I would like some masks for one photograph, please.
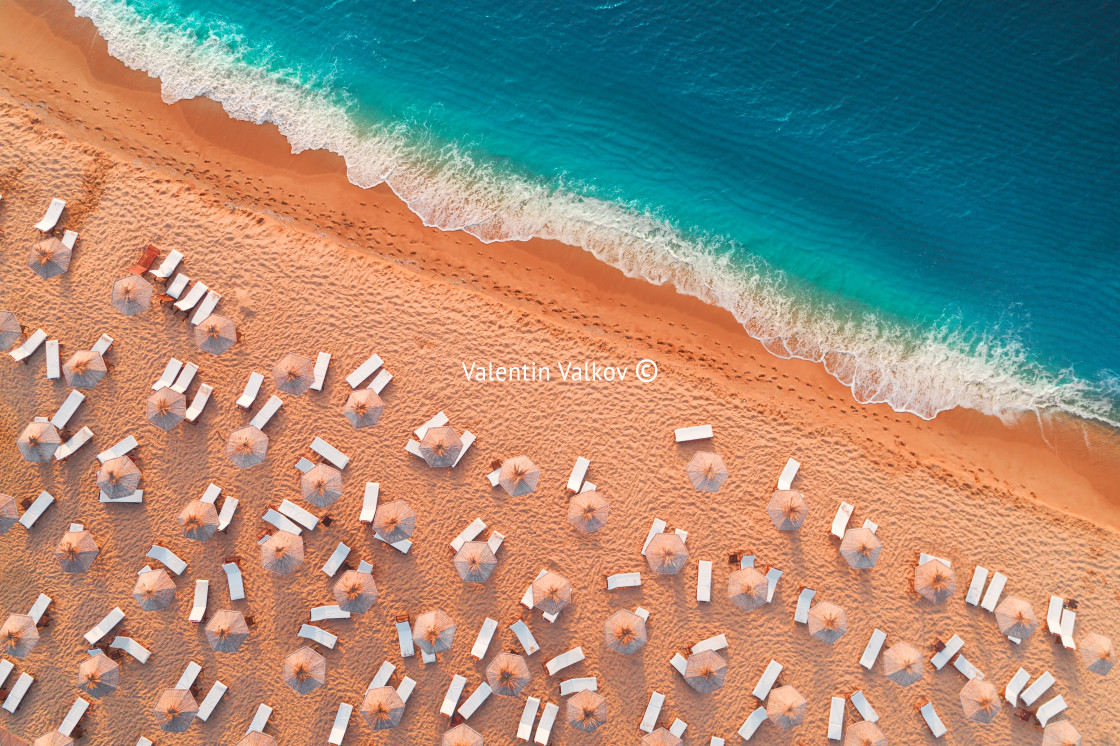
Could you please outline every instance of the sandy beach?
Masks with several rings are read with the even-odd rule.
[[[1041,730],[1007,705],[989,726],[966,720],[958,696],[965,679],[950,666],[904,689],[857,662],[874,627],[931,654],[933,641],[961,635],[966,657],[1001,689],[1018,669],[1051,672],[1085,743],[1120,743],[1120,678],[1087,672],[1077,653],[1055,645],[1043,621],[1050,594],[1078,600],[1077,639],[1093,631],[1120,641],[1120,502],[1116,438],[1082,423],[1026,420],[1014,427],[974,413],[952,411],[930,422],[853,402],[850,392],[811,363],[774,359],[719,309],[630,278],[572,247],[544,242],[490,244],[424,227],[387,189],[360,190],[347,182],[339,159],[325,153],[292,154],[275,128],[231,121],[209,100],[163,104],[157,82],[112,60],[92,26],[64,3],[0,5],[0,307],[61,342],[63,359],[110,334],[109,371],[67,427],[93,429],[95,440],[64,463],[37,465],[22,460],[14,440],[34,416],[51,416],[70,391],[63,380],[47,381],[42,349],[24,365],[0,360],[0,491],[22,500],[47,490],[58,500],[28,532],[18,525],[0,537],[2,611],[24,614],[41,591],[52,597],[51,620],[31,656],[12,662],[37,679],[16,714],[0,716],[0,726],[29,739],[57,726],[76,696],[77,667],[86,654],[82,635],[116,605],[127,614],[120,628],[153,651],[149,663],[124,662],[119,691],[93,703],[83,722],[86,743],[235,744],[262,701],[274,709],[267,731],[284,744],[325,743],[339,702],[359,705],[367,684],[384,659],[418,683],[397,729],[374,735],[355,712],[345,743],[435,744],[449,723],[437,713],[452,674],[462,674],[473,691],[494,653],[521,649],[507,626],[524,613],[539,644],[526,694],[561,705],[560,680],[594,675],[610,709],[607,725],[587,736],[558,719],[550,744],[633,744],[650,691],[667,695],[661,721],[688,723],[686,744],[729,739],[756,705],[749,692],[772,657],[810,704],[804,724],[786,733],[765,723],[755,743],[824,743],[830,698],[863,689],[892,744],[933,743],[913,704],[929,697],[949,729],[944,744],[1041,743]],[[184,318],[161,306],[127,319],[110,306],[110,289],[148,243],[185,254],[182,270],[223,294],[217,312],[235,320],[243,340],[219,357],[197,351]],[[340,541],[373,565],[380,598],[365,615],[321,624],[340,639],[327,657],[327,685],[302,697],[283,684],[280,660],[303,644],[295,634],[313,606],[335,602],[322,565]],[[323,391],[289,397],[267,427],[268,461],[241,471],[224,456],[226,437],[252,417],[234,403],[251,371],[267,375],[257,407],[275,391],[269,371],[287,351],[313,358],[321,350],[334,356]],[[144,420],[144,402],[169,357],[192,361],[215,395],[198,422],[164,433]],[[305,533],[307,560],[292,576],[274,576],[260,566],[261,514],[287,498],[334,522]],[[160,733],[151,708],[191,660],[201,664],[200,698],[217,679],[231,687],[211,717],[183,734]],[[1043,625],[1019,646],[1000,635],[993,615],[963,603],[976,564],[1008,576],[1007,593],[1028,599]],[[322,510],[301,500],[295,462],[319,435],[350,456],[341,500]],[[138,438],[144,503],[136,506],[99,504],[95,454],[130,434]],[[438,411],[479,438],[456,469],[435,471],[403,450],[411,432]],[[43,281],[26,266],[37,222],[53,196],[68,201],[60,227],[80,232],[68,273]],[[458,624],[454,647],[431,666],[400,655],[392,620],[439,607]],[[365,482],[380,482],[382,501],[402,499],[419,514],[413,549],[402,556],[357,522]],[[230,607],[256,616],[242,651],[216,654],[187,615],[195,579],[210,580],[210,613]],[[356,431],[343,416],[347,375],[373,352],[393,375],[379,424]],[[146,551],[159,542],[190,563],[167,610],[144,612],[129,595]],[[480,587],[460,581],[447,543],[477,516],[505,536],[493,577]],[[714,694],[697,694],[667,663],[682,648],[722,632],[729,639],[727,684]],[[784,572],[772,604],[742,612],[727,599],[728,554],[739,549]],[[185,539],[175,516],[212,481],[241,502],[232,526],[203,544]],[[606,529],[582,536],[568,524],[565,482],[578,455],[592,460],[588,477],[612,506]],[[885,547],[874,570],[851,571],[828,529],[841,500],[854,504],[853,526],[872,520]],[[689,564],[674,578],[650,574],[639,549],[655,517],[688,532]],[[779,533],[764,510],[788,457],[803,462],[795,486],[809,500],[810,516],[800,533]],[[792,620],[799,585],[844,608],[850,630],[830,647]],[[575,599],[553,625],[518,605],[525,588],[543,567],[571,579]],[[957,572],[957,593],[937,606],[907,592],[919,551],[950,559]],[[615,609],[650,611],[650,641],[637,655],[621,656],[603,644],[603,623]],[[542,470],[538,492],[515,498],[486,484],[493,460],[528,455]],[[50,554],[72,521],[86,525],[101,552],[88,573],[64,574]],[[468,722],[491,743],[512,743],[524,699],[494,696]],[[633,367],[643,358],[658,364],[653,381],[564,381],[557,365]],[[704,449],[722,454],[731,476],[716,495],[692,490],[684,466]],[[549,366],[549,381],[477,381],[463,369],[491,364]],[[230,603],[221,563],[230,554],[242,557],[247,599]],[[487,616],[500,622],[488,656],[475,662],[469,648]],[[542,662],[580,644],[587,660],[550,677]],[[695,601],[698,559],[715,563],[711,604]],[[673,428],[711,422],[715,439],[677,446]],[[607,592],[604,574],[644,570],[642,588]]]

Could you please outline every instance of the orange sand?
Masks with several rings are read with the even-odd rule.
[[[1099,678],[1040,631],[1018,648],[1001,639],[992,616],[962,604],[974,564],[1009,575],[1008,592],[1028,598],[1041,618],[1051,592],[1080,600],[1077,637],[1094,630],[1120,641],[1120,594],[1111,586],[1120,567],[1120,541],[1111,527],[1120,526],[1115,450],[1097,446],[1100,435],[1067,425],[1056,456],[1028,426],[1014,431],[979,415],[952,413],[931,423],[852,403],[849,393],[810,364],[773,360],[717,310],[626,278],[573,249],[543,242],[492,246],[426,229],[384,190],[355,190],[329,154],[290,155],[273,129],[228,121],[210,101],[161,104],[157,83],[107,58],[102,41],[63,4],[26,9],[8,2],[0,10],[0,306],[63,342],[63,359],[106,332],[115,338],[109,376],[93,390],[69,428],[92,427],[97,439],[66,463],[39,467],[22,461],[13,440],[32,416],[53,414],[69,389],[45,378],[41,350],[24,366],[0,362],[0,489],[23,500],[47,488],[58,500],[29,533],[17,526],[4,535],[0,613],[25,612],[40,591],[54,597],[51,623],[30,658],[15,663],[38,679],[17,714],[0,716],[0,725],[30,737],[57,726],[73,699],[84,633],[116,604],[128,614],[121,628],[154,651],[149,664],[126,663],[119,692],[94,703],[84,721],[88,744],[132,744],[142,733],[158,743],[234,744],[262,700],[275,708],[268,730],[286,744],[324,743],[339,701],[358,706],[365,686],[386,657],[418,682],[400,728],[374,738],[377,743],[434,743],[448,724],[436,712],[452,673],[464,673],[471,691],[485,674],[468,652],[487,615],[502,622],[490,654],[517,646],[506,625],[524,610],[516,603],[538,569],[548,566],[573,580],[576,600],[555,625],[530,618],[541,651],[529,659],[533,680],[525,692],[557,703],[560,678],[595,675],[610,707],[610,723],[589,737],[558,721],[551,743],[632,744],[650,690],[668,695],[662,720],[684,719],[690,743],[733,734],[754,705],[748,693],[772,656],[810,703],[807,722],[788,734],[764,724],[757,743],[823,743],[829,698],[863,688],[893,744],[926,742],[913,702],[931,696],[950,731],[945,743],[1035,744],[1039,731],[1005,711],[988,727],[964,720],[957,694],[964,681],[953,669],[934,672],[905,690],[856,663],[873,627],[923,648],[956,632],[966,640],[965,655],[1001,688],[1018,667],[1052,672],[1087,743],[1115,742],[1120,716],[1117,676]],[[109,288],[148,241],[186,253],[183,270],[224,294],[217,311],[236,319],[244,342],[217,359],[195,350],[181,319],[160,308],[128,320],[109,306]],[[284,579],[261,570],[255,544],[265,506],[299,496],[294,462],[317,434],[352,456],[343,498],[328,510],[336,522],[307,535],[307,562]],[[281,683],[280,658],[301,646],[295,633],[312,606],[333,602],[321,565],[340,540],[374,564],[381,597],[368,615],[321,625],[341,637],[328,659],[328,685],[302,698]],[[266,372],[289,351],[335,354],[324,391],[290,398],[266,429],[271,441],[267,464],[240,472],[223,456],[225,437],[250,417],[233,404],[251,370]],[[650,384],[481,384],[464,381],[460,361],[555,364],[558,359],[632,365],[642,356],[657,360],[661,375]],[[210,612],[230,606],[220,559],[235,553],[245,560],[247,601],[231,605],[257,615],[249,641],[238,654],[211,653],[202,630],[186,621],[195,578],[211,580]],[[216,393],[198,425],[164,433],[143,421],[143,401],[169,356],[195,361]],[[150,710],[162,689],[173,685],[190,659],[203,664],[200,697],[217,677],[231,688],[211,718],[179,736],[159,733]],[[643,588],[607,593],[600,574],[644,569],[640,545],[655,515],[689,531],[690,562],[676,579],[646,575]],[[68,199],[64,225],[82,232],[69,273],[42,281],[24,266],[35,224],[52,195]],[[144,506],[98,504],[94,454],[130,433],[141,441]],[[480,439],[455,471],[434,472],[402,450],[409,432],[440,409]],[[382,545],[356,523],[365,481],[380,481],[383,500],[404,499],[420,514],[414,549],[405,557]],[[442,607],[460,625],[455,647],[433,667],[399,659],[392,619]],[[394,375],[379,425],[355,432],[342,415],[346,374],[376,350]],[[506,536],[492,580],[480,588],[461,583],[451,564],[447,542],[477,515]],[[191,563],[169,610],[143,613],[129,595],[145,551],[159,541]],[[728,683],[716,694],[696,695],[666,663],[679,648],[720,632],[730,638]],[[727,553],[742,548],[785,571],[772,606],[741,612],[726,599]],[[230,531],[201,545],[181,537],[175,514],[213,480],[242,503]],[[875,570],[857,575],[841,559],[827,529],[840,499],[856,504],[853,524],[872,518],[886,547]],[[584,538],[567,525],[564,482],[578,455],[592,459],[590,477],[612,503],[608,528]],[[790,537],[774,531],[764,511],[774,479],[788,455],[805,463],[797,482],[813,511],[803,532]],[[847,610],[850,632],[832,647],[791,622],[797,588],[804,583]],[[949,558],[959,570],[957,595],[938,607],[909,597],[905,587],[919,550]],[[651,611],[651,643],[629,659],[604,648],[601,625],[613,610],[641,605]],[[543,470],[539,492],[516,500],[485,485],[492,458],[528,454]],[[49,554],[71,521],[87,524],[102,553],[87,575],[65,576]],[[691,490],[683,470],[692,453],[707,448],[723,453],[732,477],[715,497]],[[492,697],[469,722],[492,743],[511,743],[522,702]],[[672,428],[707,421],[717,429],[712,443],[675,446]],[[716,562],[712,604],[695,603],[696,558]],[[539,664],[578,644],[588,661],[549,678]],[[368,742],[372,734],[355,714],[346,743]]]

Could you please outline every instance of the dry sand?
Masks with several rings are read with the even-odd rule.
[[[148,664],[127,662],[118,692],[94,703],[84,721],[88,744],[133,744],[142,733],[158,743],[235,744],[261,701],[275,708],[268,730],[286,744],[324,743],[339,701],[359,705],[364,688],[385,658],[418,682],[399,729],[372,738],[383,744],[434,744],[448,723],[437,711],[452,674],[463,673],[471,691],[485,675],[469,648],[487,615],[501,623],[489,653],[518,647],[507,627],[523,610],[517,600],[544,566],[572,579],[576,599],[555,624],[529,620],[542,650],[528,660],[534,678],[524,693],[558,702],[557,683],[568,676],[597,676],[611,722],[589,737],[558,721],[551,743],[632,744],[650,690],[668,695],[662,720],[686,720],[691,744],[733,735],[754,705],[748,693],[771,657],[810,702],[807,721],[787,734],[766,723],[755,740],[762,743],[823,743],[830,697],[863,688],[892,744],[930,741],[913,704],[930,696],[950,729],[944,743],[1037,744],[1042,734],[1007,708],[987,727],[965,720],[958,701],[964,678],[949,668],[904,689],[856,663],[873,627],[920,648],[959,633],[968,658],[1001,688],[1018,668],[1052,672],[1086,743],[1120,743],[1119,679],[1094,675],[1041,631],[1018,647],[1000,637],[993,617],[962,602],[975,563],[1009,575],[1007,592],[1028,598],[1041,618],[1051,592],[1080,601],[1077,638],[1094,630],[1120,641],[1120,546],[1114,451],[1096,449],[1072,469],[1031,431],[960,413],[928,423],[852,403],[849,393],[808,364],[772,360],[721,315],[665,288],[649,289],[564,247],[538,243],[490,246],[425,229],[384,190],[355,190],[326,154],[288,155],[270,129],[227,121],[206,101],[164,106],[155,83],[118,65],[66,5],[26,7],[0,5],[0,306],[63,342],[63,357],[110,333],[112,368],[69,425],[94,429],[96,440],[64,464],[37,466],[22,461],[13,440],[33,416],[53,414],[69,389],[46,379],[41,350],[24,366],[0,363],[0,490],[24,500],[47,488],[58,500],[29,533],[18,525],[1,538],[0,613],[25,612],[40,591],[54,597],[50,625],[30,657],[15,663],[37,679],[17,715],[3,714],[0,725],[30,738],[58,725],[73,699],[85,632],[116,604],[128,615],[121,629],[154,651]],[[185,252],[184,271],[224,294],[218,312],[235,318],[244,340],[220,358],[196,351],[181,318],[160,307],[128,320],[110,307],[109,289],[148,241]],[[283,579],[261,569],[256,544],[266,506],[299,497],[296,460],[319,434],[351,456],[342,499],[326,511],[336,522],[307,535],[307,562]],[[341,638],[328,658],[327,686],[301,698],[281,683],[280,660],[301,645],[295,633],[312,606],[333,602],[321,565],[340,540],[374,564],[380,599],[366,616],[321,624]],[[241,472],[223,456],[226,435],[250,417],[233,404],[251,370],[266,372],[288,350],[312,357],[321,349],[335,354],[324,392],[290,397],[266,429],[271,441],[267,463]],[[660,363],[656,382],[483,384],[464,381],[461,361],[632,364],[644,356]],[[195,361],[216,393],[199,423],[166,433],[143,421],[143,401],[169,356]],[[192,659],[203,665],[200,696],[219,678],[231,688],[208,722],[180,736],[159,733],[150,709]],[[675,579],[646,574],[642,588],[607,593],[601,574],[645,569],[640,546],[654,516],[689,531],[690,562]],[[68,274],[44,282],[25,267],[34,225],[53,195],[69,201],[64,225],[82,232]],[[130,433],[139,438],[145,503],[139,507],[97,503],[95,453]],[[455,471],[434,471],[402,450],[410,431],[440,409],[480,439]],[[258,621],[239,654],[215,654],[187,616],[194,579],[211,580],[210,608],[252,611]],[[420,514],[412,553],[400,556],[356,523],[365,481],[380,481],[382,500],[403,499]],[[460,625],[454,647],[434,666],[399,657],[392,620],[439,607]],[[347,374],[373,351],[394,375],[379,425],[356,432],[342,416]],[[480,588],[459,581],[446,543],[477,515],[507,537],[491,580]],[[168,610],[143,613],[129,595],[145,551],[158,541],[191,563]],[[730,639],[728,682],[715,694],[696,695],[667,664],[678,649],[720,632]],[[727,553],[739,548],[785,571],[772,605],[744,613],[726,599]],[[212,480],[242,503],[231,529],[202,545],[184,538],[174,516]],[[841,499],[856,504],[853,523],[874,519],[885,546],[876,569],[849,571],[827,529]],[[592,459],[590,478],[612,504],[609,525],[590,537],[567,525],[564,482],[579,455]],[[764,513],[775,478],[788,455],[805,463],[795,485],[808,497],[812,513],[800,534],[780,535]],[[799,584],[845,608],[850,632],[831,647],[791,620]],[[908,595],[907,582],[919,550],[949,558],[959,570],[957,594],[937,607]],[[640,605],[651,611],[650,643],[634,657],[616,655],[602,644],[602,623],[615,610]],[[484,483],[492,460],[525,453],[542,468],[538,493],[514,499]],[[90,572],[63,574],[50,554],[70,522],[84,522],[102,548]],[[523,701],[492,697],[469,722],[492,744],[511,743]],[[717,496],[692,491],[683,468],[703,448],[722,453],[732,475]],[[244,559],[247,602],[229,602],[220,560],[235,553]],[[708,421],[717,429],[712,443],[676,447],[672,428]],[[557,677],[545,676],[542,661],[580,644],[588,659]],[[695,602],[696,558],[715,561],[712,604]],[[372,734],[355,713],[346,743],[368,743]]]

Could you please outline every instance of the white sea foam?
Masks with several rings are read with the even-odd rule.
[[[299,71],[263,68],[245,61],[245,48],[235,29],[216,30],[202,23],[162,24],[140,16],[122,0],[70,0],[78,15],[91,18],[116,58],[161,80],[163,99],[169,103],[202,95],[219,102],[234,119],[275,124],[296,152],[323,148],[344,157],[351,182],[366,189],[384,182],[429,226],[468,232],[485,242],[547,238],[578,246],[626,273],[658,285],[668,281],[681,291],[728,310],[775,356],[819,362],[863,403],[882,403],[925,419],[955,407],[969,408],[1009,420],[1025,413],[1061,411],[1120,427],[1112,398],[1071,373],[1054,375],[1029,362],[1024,348],[1015,341],[966,333],[950,320],[921,332],[884,321],[871,313],[860,314],[805,299],[788,288],[781,273],[761,262],[730,261],[722,239],[688,236],[663,218],[627,205],[586,197],[575,191],[502,172],[452,145],[430,143],[420,133],[399,127],[360,127],[349,115],[343,98],[322,83],[301,81]]]

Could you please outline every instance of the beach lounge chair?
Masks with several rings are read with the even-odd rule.
[[[189,613],[189,621],[197,623],[202,622],[207,606],[209,580],[199,579],[196,583],[194,594],[192,607]]]
[[[14,664],[10,661],[6,659],[0,659],[0,687],[1,689],[14,669]]]
[[[179,393],[185,393],[193,380],[198,370],[198,365],[188,362],[183,367],[177,376],[175,381],[170,387],[172,391]]]
[[[613,590],[621,588],[637,587],[641,585],[641,572],[632,572],[630,573],[621,573],[612,575],[607,577],[607,590]]]
[[[491,552],[496,556],[506,536],[497,531],[493,531],[487,541],[487,545]]]
[[[470,718],[474,713],[491,695],[493,690],[487,682],[483,681],[479,685],[464,702],[457,711],[465,720]]]
[[[487,474],[486,478],[488,482],[492,488],[496,488],[498,486],[500,477],[500,467]]]
[[[179,272],[166,287],[164,295],[157,298],[161,303],[179,299],[186,287],[190,281],[189,276]]]
[[[405,449],[407,453],[423,460],[423,455],[420,449],[420,443],[410,438],[406,443]]]
[[[439,711],[442,716],[450,717],[454,714],[456,705],[466,684],[466,678],[456,673],[452,678]]]
[[[347,611],[342,610],[338,604],[333,604],[314,607],[310,611],[310,621],[314,622],[328,620],[334,620],[347,619],[351,618],[351,613]]]
[[[379,487],[379,483],[367,482],[363,496],[363,504],[359,519],[360,523],[372,524],[374,519],[378,503]]]
[[[114,341],[113,338],[106,334],[102,334],[91,350],[92,351],[103,355],[108,352]]]
[[[886,634],[882,630],[875,628],[864,650],[859,662],[863,668],[870,670],[874,667],[886,638]]]
[[[201,384],[193,400],[185,414],[185,419],[192,423],[196,422],[208,402],[213,391],[213,387],[207,384]]]
[[[463,531],[450,542],[450,546],[452,551],[457,553],[467,541],[472,541],[486,529],[486,525],[481,518],[475,518]]]
[[[340,541],[337,547],[328,559],[322,568],[322,572],[329,577],[333,577],[337,572],[342,563],[350,553],[350,548]]]
[[[698,563],[698,572],[696,597],[698,603],[706,603],[710,602],[712,579],[712,561],[700,560]]]
[[[207,292],[206,296],[195,310],[194,314],[191,316],[190,323],[196,326],[204,321],[212,314],[221,298],[222,295],[211,289]]]
[[[262,520],[270,524],[279,530],[284,531],[298,535],[302,534],[303,529],[297,524],[285,516],[274,509],[269,508],[262,517]]]
[[[561,682],[560,687],[560,692],[561,696],[568,696],[584,690],[593,691],[597,691],[597,677],[582,677],[578,678],[568,679]]]
[[[93,433],[88,426],[84,426],[68,440],[56,449],[54,456],[57,461],[64,461],[75,453],[93,438]]]
[[[791,485],[799,470],[801,463],[789,457],[777,480],[777,490],[787,490],[791,489]]]
[[[930,659],[931,664],[938,670],[941,670],[949,661],[953,657],[958,654],[963,646],[964,642],[958,635],[954,634],[946,644],[942,650],[934,654]]]
[[[382,364],[382,359],[376,354],[372,354],[369,358],[350,374],[347,376],[346,381],[351,388],[357,388],[362,382],[376,371]]]
[[[196,281],[187,294],[177,301],[174,305],[175,310],[186,313],[196,306],[209,289],[207,285],[200,281]]]
[[[328,738],[328,744],[335,746],[341,745],[345,736],[353,710],[352,705],[344,702],[340,703]]]
[[[670,665],[683,677],[685,673],[687,665],[687,659],[678,652],[674,654],[670,661]]]
[[[181,575],[187,569],[187,563],[180,558],[168,549],[159,545],[153,545],[151,549],[146,553],[146,557],[160,562],[177,575]]]
[[[514,633],[527,655],[531,655],[538,651],[539,647],[530,629],[524,621],[520,619],[510,625],[509,629]]]
[[[803,586],[800,590],[794,616],[795,623],[804,624],[808,624],[808,614],[811,603],[817,591]]]
[[[313,468],[317,464],[306,457],[301,456],[296,462],[295,467],[301,474],[305,474]]]
[[[692,646],[691,651],[694,654],[706,651],[719,651],[727,648],[728,642],[725,634],[721,634],[707,638]]]
[[[977,565],[974,572],[965,600],[967,604],[975,606],[979,603],[982,592],[988,576],[988,570],[981,566]]]
[[[680,443],[712,438],[714,433],[710,424],[675,429],[674,434],[675,442]]]
[[[1018,699],[1030,678],[1030,674],[1024,668],[1020,667],[1016,673],[1011,679],[1005,688],[1004,693],[1005,699],[1014,707],[1018,705]]]
[[[85,395],[80,391],[73,389],[50,421],[57,428],[64,428],[85,399]]]
[[[1064,605],[1063,598],[1051,595],[1046,616],[1048,631],[1054,635],[1061,635],[1061,613]]]
[[[79,235],[78,231],[66,230],[60,242],[68,249],[73,250]]]
[[[367,388],[372,389],[375,393],[380,394],[392,379],[393,375],[383,368],[374,377]]]
[[[993,612],[998,603],[1007,581],[1007,577],[999,572],[995,572],[980,605],[982,609],[989,612]]]
[[[951,563],[949,560],[926,553],[920,553],[918,565],[920,566],[934,560],[938,561],[951,568]]]
[[[149,270],[159,252],[158,248],[153,245],[149,244],[142,250],[137,262],[128,270],[130,274],[141,275]]]
[[[861,719],[870,722],[877,722],[879,718],[876,712],[867,701],[861,689],[856,691],[847,697],[859,714]]]
[[[264,379],[263,374],[256,372],[251,372],[243,392],[236,402],[239,407],[246,409],[251,407],[257,396]]]
[[[772,602],[776,589],[777,584],[783,573],[780,569],[770,567],[765,574],[768,582],[767,599],[768,603]]]
[[[669,733],[678,738],[682,738],[684,733],[687,728],[687,724],[682,720],[677,717],[670,726]]]
[[[184,255],[177,250],[171,250],[159,267],[155,270],[151,270],[151,274],[158,279],[167,280],[178,267]],[[150,245],[149,248],[155,248]]]
[[[549,675],[554,675],[560,671],[584,660],[585,656],[581,646],[578,646],[570,650],[557,656],[546,662],[545,667]]]
[[[534,743],[543,745],[547,744],[550,736],[551,730],[555,722],[556,717],[559,710],[559,706],[553,703],[546,703],[545,705],[534,736]]]
[[[527,741],[531,738],[534,721],[541,701],[536,697],[528,696],[518,725],[517,734],[517,738],[523,741]]]
[[[97,459],[103,464],[113,459],[122,457],[137,447],[138,443],[134,436],[130,435],[118,442],[110,448],[103,451],[97,455]]]
[[[768,696],[773,685],[783,669],[782,665],[772,659],[767,666],[752,692],[752,695],[756,698],[764,701]]]
[[[36,351],[41,344],[46,340],[47,336],[46,332],[42,329],[38,329],[27,337],[21,345],[10,351],[10,356],[18,362],[23,362],[32,354]]]
[[[422,441],[428,430],[433,427],[441,427],[447,425],[449,420],[444,412],[440,411],[430,419],[414,431],[417,440]]]
[[[452,468],[456,467],[476,440],[476,436],[468,430],[462,433],[460,440],[462,445],[459,453],[452,464]]]
[[[1058,695],[1039,707],[1035,714],[1040,726],[1045,727],[1050,720],[1068,708],[1062,696]]]
[[[231,601],[242,600],[245,598],[243,578],[241,570],[239,566],[236,562],[227,562],[222,564],[222,568],[226,575],[230,598]]]
[[[299,637],[307,639],[331,649],[333,649],[338,639],[336,636],[319,627],[308,624],[302,624],[298,632]]]
[[[84,635],[84,639],[91,645],[95,644],[106,635],[123,620],[125,616],[122,610],[118,607],[114,607],[101,621]]]
[[[250,425],[259,429],[263,429],[269,421],[283,405],[283,400],[276,395],[272,395],[251,420]]]
[[[189,661],[183,673],[174,688],[179,689],[188,690],[192,688],[202,670],[202,666],[194,661]]]
[[[25,672],[22,672],[10,690],[3,704],[3,709],[10,713],[15,713],[27,692],[34,681],[33,677]]]
[[[57,729],[59,733],[65,736],[70,736],[73,731],[78,725],[81,719],[89,707],[89,702],[83,698],[78,697]]]
[[[257,709],[246,733],[257,732],[263,732],[273,711],[268,705],[261,703]]]
[[[318,518],[307,510],[285,498],[280,504],[278,509],[281,514],[299,524],[304,528],[308,530],[314,530],[318,523]]]
[[[19,523],[29,530],[50,505],[54,502],[54,497],[44,490],[40,494],[24,512],[19,519]]]
[[[153,742],[145,737],[141,736],[137,741],[136,746],[154,746]]]
[[[339,469],[344,469],[348,464],[351,459],[336,448],[320,437],[315,437],[310,445],[310,449]]]
[[[321,391],[325,381],[332,355],[327,352],[319,352],[317,356],[313,371],[314,380],[310,386],[310,390]]]
[[[37,626],[52,601],[46,594],[40,593],[28,613],[28,615]]]
[[[645,540],[641,553],[644,557],[649,544],[652,540],[654,536],[665,531],[666,527],[666,522],[658,518],[655,518]]]
[[[736,733],[745,741],[749,741],[753,736],[763,722],[767,720],[767,712],[765,706],[760,706],[751,712],[740,728]]]
[[[639,727],[640,730],[646,733],[650,733],[655,729],[660,713],[665,701],[665,695],[655,691],[651,695]]]
[[[175,358],[171,358],[167,364],[160,378],[153,384],[151,388],[156,391],[172,385],[183,366],[183,363]]]
[[[1062,610],[1060,638],[1064,648],[1071,650],[1076,649],[1073,633],[1074,629],[1076,613],[1067,607]]]
[[[212,504],[216,504],[217,499],[221,493],[221,487],[213,483],[209,483],[203,494],[199,499],[202,502]]]
[[[401,656],[405,658],[415,656],[415,648],[412,634],[411,621],[407,614],[397,615],[395,622],[395,626],[398,636],[399,645]]]
[[[827,736],[829,740],[840,741],[842,738],[846,700],[841,697],[831,697]]]
[[[940,738],[946,734],[947,730],[934,708],[933,703],[927,699],[920,707],[920,712],[926,724],[934,738]]]
[[[832,523],[831,530],[832,535],[842,539],[854,508],[852,505],[843,501],[840,505]]]
[[[222,509],[219,514],[218,531],[224,531],[229,526],[235,514],[239,501],[235,498],[228,496],[223,501]]]
[[[46,367],[47,380],[58,380],[61,376],[61,366],[59,356],[59,344],[58,340],[47,340],[45,343]]]
[[[967,660],[963,654],[959,654],[953,661],[954,667],[969,680],[976,679],[984,679],[983,674],[972,663]]]
[[[579,493],[585,480],[590,463],[589,460],[583,457],[578,457],[567,482],[566,489],[571,492],[575,493]]]
[[[389,682],[396,667],[394,664],[386,660],[381,665],[373,678],[368,685],[367,690],[386,686]]]
[[[133,639],[129,637],[117,636],[112,642],[109,647],[112,649],[118,649],[127,653],[142,664],[147,661],[151,653]]]
[[[477,660],[482,660],[486,655],[487,651],[497,627],[497,621],[491,618],[487,617],[481,627],[470,654]]]
[[[45,233],[51,231],[57,224],[66,206],[66,201],[57,198],[53,198],[50,203],[46,212],[43,217],[34,227],[35,229]]]
[[[206,722],[228,688],[222,681],[216,680],[199,706],[197,717],[204,722]]]

